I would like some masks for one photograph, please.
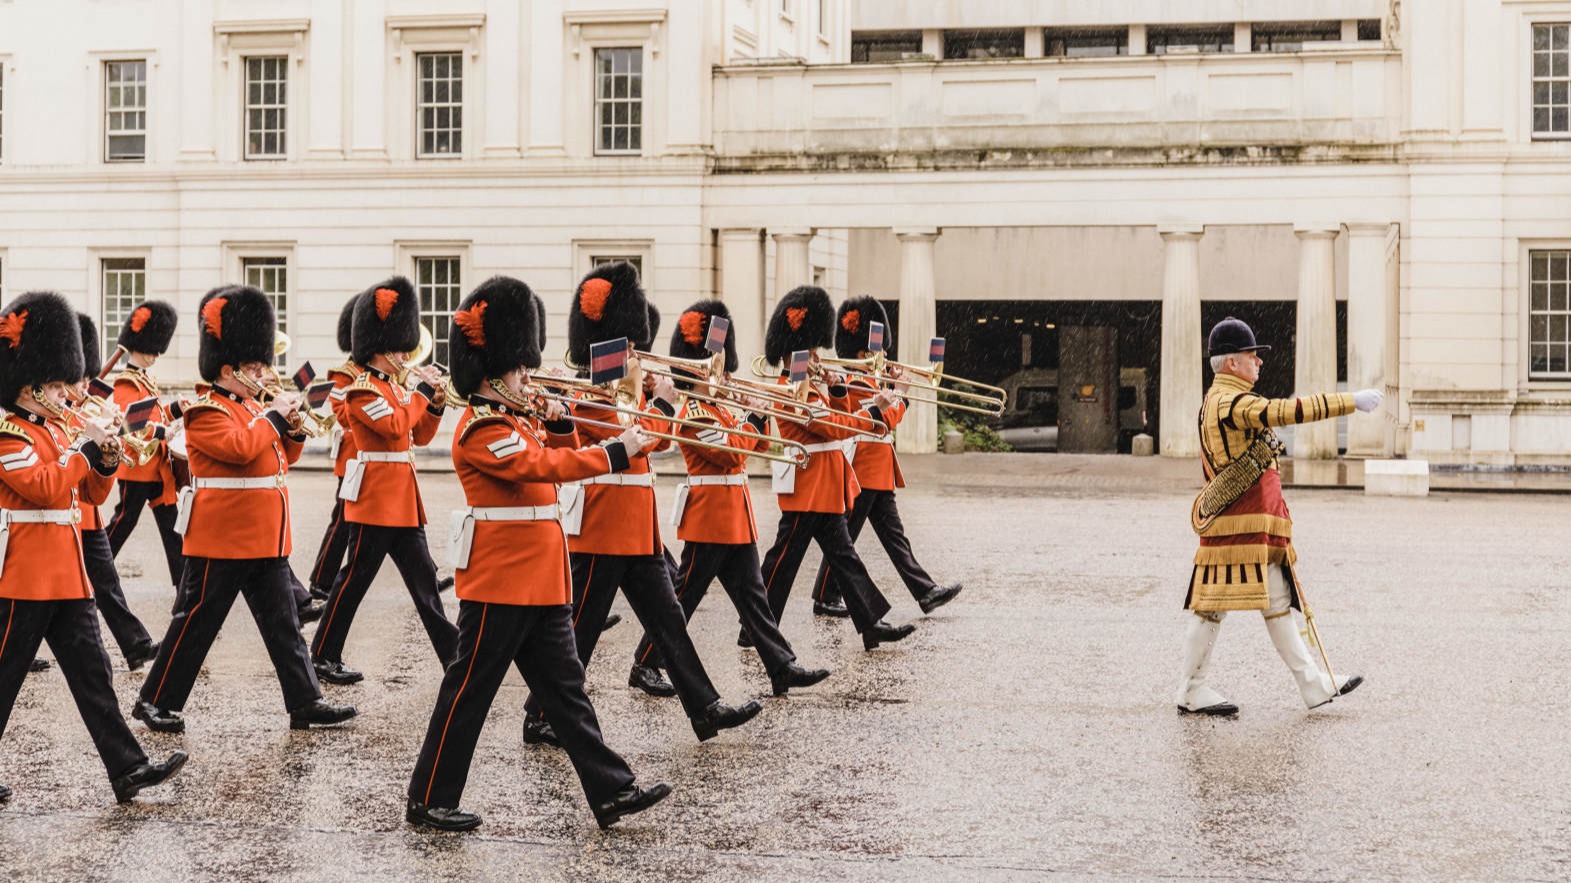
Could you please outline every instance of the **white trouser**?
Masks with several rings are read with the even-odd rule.
[[[1282,566],[1268,567],[1268,608],[1262,611],[1268,633],[1281,658],[1293,674],[1307,707],[1313,708],[1330,701],[1346,678],[1338,676],[1336,684],[1318,668],[1302,635],[1291,609],[1291,596]],[[1196,613],[1186,632],[1184,667],[1177,699],[1179,706],[1194,710],[1227,701],[1205,683],[1211,655],[1225,612],[1220,612]]]

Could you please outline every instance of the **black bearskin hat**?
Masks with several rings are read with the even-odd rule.
[[[891,351],[892,337],[885,309],[877,299],[871,296],[865,295],[846,299],[837,312],[834,344],[837,356],[846,359],[859,358],[861,353],[868,350],[868,341],[871,322],[878,322],[884,326],[884,350]]]
[[[591,344],[625,337],[636,345],[651,340],[649,313],[645,295],[639,284],[637,270],[629,262],[616,262],[597,267],[582,280],[573,296],[568,323],[568,360],[571,365],[584,366],[589,364]]]
[[[538,299],[524,282],[505,276],[495,276],[481,284],[463,300],[454,315],[449,338],[449,353],[452,384],[461,396],[469,397],[489,378],[497,377],[521,366],[533,369],[541,364]]]
[[[537,295],[533,299],[535,303],[538,341],[539,348],[543,353],[547,344],[547,310],[543,298]]]
[[[178,323],[178,317],[174,307],[164,301],[150,300],[137,306],[131,313],[119,334],[117,343],[127,351],[161,356],[168,348]]]
[[[726,306],[720,300],[706,299],[694,303],[681,313],[671,338],[669,354],[673,357],[687,359],[709,359],[712,354],[705,346],[712,318],[717,317],[730,321],[731,317]],[[735,372],[738,368],[734,329],[728,329],[725,341],[725,369],[729,372]]]
[[[80,330],[80,337],[84,363],[82,378],[95,378],[102,370],[101,345],[96,324],[88,314],[79,312],[77,316]]]
[[[339,349],[346,354],[351,352],[353,348],[353,328],[354,306],[358,296],[354,296],[349,298],[342,308],[338,321],[336,333],[336,339]]]
[[[647,305],[648,326],[647,336],[640,340],[634,341],[635,349],[644,352],[651,352],[655,341],[658,336],[662,320],[661,314],[651,301]]]
[[[765,338],[765,357],[770,364],[783,365],[794,351],[832,347],[835,310],[826,291],[816,286],[801,286],[791,290],[778,302],[767,327]]]
[[[273,363],[276,320],[274,310],[268,297],[255,287],[231,285],[213,289],[203,296],[199,310],[199,343],[198,362],[199,374],[205,382],[214,383],[219,377],[223,366],[228,365],[234,368],[251,362]]]
[[[55,380],[75,385],[82,379],[84,366],[81,345],[81,330],[75,309],[59,294],[52,292],[28,292],[16,298],[0,312],[0,401],[7,406],[16,401],[24,387],[37,388]]]
[[[366,290],[356,297],[353,317],[351,358],[356,364],[367,365],[377,354],[410,352],[418,346],[420,338],[420,311],[418,299],[411,281],[398,275]]]

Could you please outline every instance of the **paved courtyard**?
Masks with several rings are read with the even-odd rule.
[[[783,624],[804,663],[835,669],[830,681],[776,701],[751,725],[699,746],[674,700],[649,699],[624,685],[637,630],[630,617],[601,640],[588,679],[608,741],[644,779],[674,783],[669,800],[605,833],[597,830],[564,755],[520,745],[521,680],[510,674],[483,734],[464,803],[486,817],[475,835],[415,833],[402,822],[403,793],[441,674],[393,568],[387,565],[362,609],[345,658],[368,674],[363,685],[326,688],[329,698],[357,703],[362,717],[343,730],[292,733],[254,626],[238,604],[187,709],[188,733],[175,737],[136,731],[153,754],[184,747],[193,760],[174,784],[117,808],[58,670],[29,678],[0,746],[0,778],[17,792],[0,811],[0,866],[9,880],[848,880],[1177,879],[1296,880],[1564,880],[1571,877],[1571,674],[1571,557],[1565,496],[1441,492],[1425,500],[1368,498],[1349,490],[1288,490],[1303,576],[1334,666],[1368,678],[1359,693],[1308,714],[1254,614],[1236,614],[1225,624],[1212,682],[1244,708],[1236,721],[1179,719],[1172,705],[1184,614],[1179,609],[1194,543],[1186,513],[1199,479],[1194,464],[1120,458],[968,455],[909,459],[901,509],[920,556],[941,580],[964,580],[967,589],[953,605],[923,619],[870,536],[860,546],[903,621],[916,619],[918,633],[895,647],[865,654],[847,622],[814,619],[800,584]],[[735,616],[717,590],[695,617],[694,637],[714,681],[732,701],[768,694],[757,656],[734,647]],[[149,518],[125,555],[130,603],[156,634],[166,625],[170,599]],[[296,569],[306,570],[332,499],[330,474],[294,475]],[[439,526],[460,496],[451,475],[427,476],[425,504]],[[771,534],[777,510],[764,482],[754,482],[760,524]],[[127,709],[142,680],[114,656],[118,690]],[[674,480],[659,487],[663,512]]]

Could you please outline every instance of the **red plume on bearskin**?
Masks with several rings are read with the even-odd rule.
[[[222,341],[222,311],[227,302],[227,298],[221,297],[215,297],[202,306],[201,313],[205,329],[213,338]]]
[[[679,319],[670,341],[669,352],[672,357],[687,359],[707,359],[713,356],[706,346],[711,320],[716,317],[731,321],[731,316],[727,307],[720,300],[707,299],[698,301],[686,308]],[[725,366],[727,371],[733,372],[737,370],[738,364],[733,326],[725,341]]]

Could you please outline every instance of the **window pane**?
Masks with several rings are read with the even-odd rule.
[[[419,128],[417,142],[421,155],[453,155],[461,152],[463,60],[460,53],[429,53],[420,55],[420,76],[416,91]]]

